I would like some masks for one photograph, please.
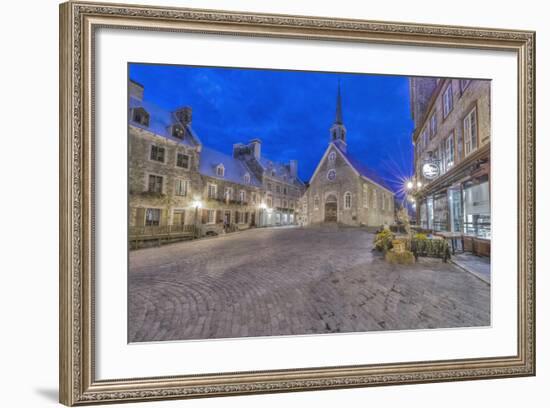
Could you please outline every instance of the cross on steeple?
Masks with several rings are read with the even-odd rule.
[[[342,106],[341,96],[340,81],[338,81],[337,95],[336,108],[336,113],[335,120],[334,124],[330,127],[330,136],[331,134],[330,141],[333,142],[340,141],[344,145],[341,147],[345,147],[346,141],[346,129],[343,123]]]

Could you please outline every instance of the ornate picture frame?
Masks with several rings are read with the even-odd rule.
[[[122,402],[326,389],[527,376],[535,375],[535,32],[528,31],[398,23],[297,16],[258,14],[222,11],[78,2],[68,2],[60,5],[60,304],[60,402],[69,406],[96,403]],[[95,192],[94,51],[96,30],[105,27],[122,30],[131,29],[150,31],[209,33],[226,35],[369,43],[388,45],[410,45],[514,52],[517,56],[517,124],[518,171],[517,326],[517,353],[512,355],[477,358],[378,364],[326,367],[245,372],[120,379],[96,379],[95,320]]]

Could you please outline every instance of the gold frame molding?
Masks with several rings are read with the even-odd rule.
[[[526,31],[311,17],[115,4],[69,2],[60,5],[60,341],[60,403],[71,405],[292,391],[508,377],[535,375],[535,32]],[[302,369],[167,377],[97,380],[94,374],[94,175],[93,78],[94,68],[93,51],[95,30],[101,27],[182,32],[194,32],[233,35],[365,42],[400,45],[418,45],[511,51],[517,54],[518,80],[518,180],[518,347],[516,355],[487,358]]]

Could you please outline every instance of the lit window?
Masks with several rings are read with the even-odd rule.
[[[336,174],[336,170],[332,169],[328,171],[327,175],[327,179],[330,181],[331,181],[335,180]]]
[[[465,155],[467,156],[478,148],[478,144],[477,114],[475,107],[464,119],[464,145]]]
[[[175,194],[179,196],[186,196],[187,194],[188,186],[188,182],[187,180],[183,180],[177,179],[175,183]]]
[[[155,145],[151,145],[150,154],[150,160],[156,161],[159,162],[164,163],[165,155],[165,148],[160,146]]]
[[[189,155],[182,153],[177,153],[176,161],[176,165],[181,168],[188,169],[189,169]]]
[[[352,200],[352,196],[350,192],[346,192],[344,195],[344,208],[347,209],[351,209]]]
[[[446,118],[449,114],[453,108],[452,87],[450,83],[445,90],[443,96],[443,117]]]

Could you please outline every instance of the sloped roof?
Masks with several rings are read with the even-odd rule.
[[[393,188],[381,177],[375,172],[369,168],[356,157],[345,150],[340,146],[336,143],[332,143],[335,147],[347,160],[354,169],[362,176],[376,183],[392,192],[394,192]]]
[[[231,156],[210,148],[203,146],[200,156],[199,172],[204,175],[221,180],[224,180],[243,185],[250,185],[260,187],[261,183],[248,168],[244,162]],[[217,176],[216,171],[217,165],[223,164],[225,170],[224,177]],[[244,177],[247,172],[250,176],[250,184],[245,184]]]
[[[149,126],[145,126],[133,121],[131,117],[128,118],[131,125],[151,132],[164,137],[170,140],[189,146],[194,146],[187,136],[182,139],[173,137],[169,132],[169,128],[174,122],[172,119],[172,113],[148,101],[142,101],[134,98],[130,98],[129,105],[130,108],[135,108],[142,107],[150,114]],[[185,130],[198,140],[196,136],[189,126],[185,126]]]
[[[265,171],[270,171],[275,170],[275,178],[279,178],[287,183],[292,183],[293,181],[291,178],[290,169],[288,165],[275,161],[271,160],[268,158],[262,156],[259,161],[260,165],[262,166]],[[302,180],[301,181],[297,175],[294,181],[302,186],[304,184]]]

